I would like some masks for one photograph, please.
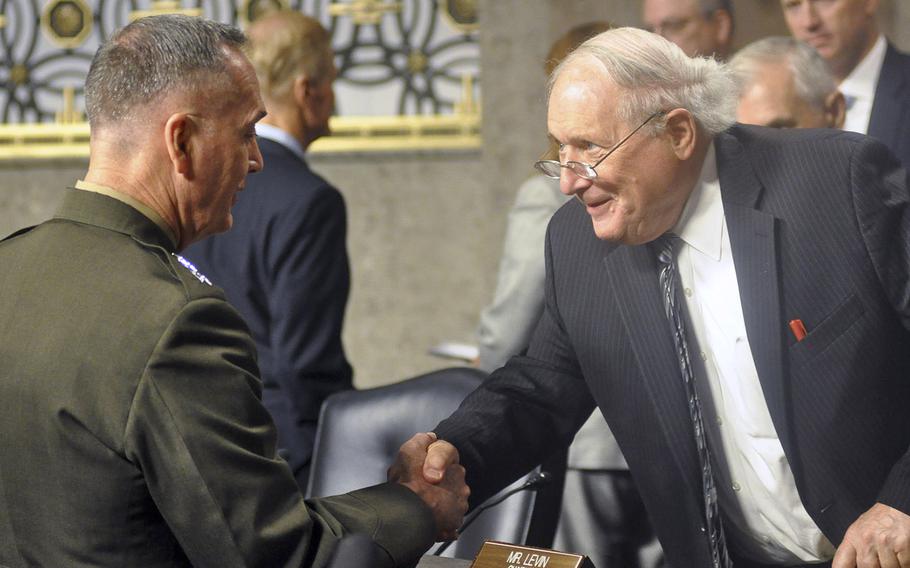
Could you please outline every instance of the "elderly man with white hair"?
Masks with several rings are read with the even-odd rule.
[[[604,414],[621,447],[670,564],[677,567],[828,566],[910,566],[910,356],[910,202],[907,173],[882,143],[858,134],[832,130],[778,130],[734,124],[735,83],[723,65],[710,58],[689,58],[672,43],[642,30],[618,28],[596,36],[578,48],[552,74],[547,128],[560,149],[558,159],[537,163],[545,174],[560,178],[561,191],[574,197],[554,215],[547,232],[545,309],[525,354],[512,358],[433,431],[439,437],[423,457],[427,481],[445,480],[444,467],[461,459],[475,504],[566,445],[595,405]]]
[[[782,128],[843,128],[846,105],[843,94],[838,91],[836,83],[824,60],[811,46],[788,37],[769,37],[754,42],[740,50],[729,62],[740,89],[737,111],[737,120],[742,123]]]

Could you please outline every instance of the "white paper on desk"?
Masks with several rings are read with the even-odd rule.
[[[467,362],[472,362],[476,360],[479,355],[479,351],[477,346],[469,344],[450,341],[444,341],[430,348],[429,353],[436,356],[445,358],[461,360]]]

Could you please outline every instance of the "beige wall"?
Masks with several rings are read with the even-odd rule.
[[[349,248],[352,260],[353,284],[344,338],[356,375],[356,383],[362,387],[391,382],[449,364],[426,354],[427,347],[443,339],[471,341],[478,312],[491,296],[507,210],[521,181],[531,173],[531,164],[545,147],[545,122],[542,61],[551,42],[574,24],[602,18],[621,26],[639,24],[639,3],[633,0],[480,0],[485,148],[481,151],[332,156],[313,156],[313,167],[341,188],[349,208]],[[63,188],[84,173],[85,161],[0,163],[0,234],[48,218],[58,202]],[[766,35],[786,33],[776,0],[736,0],[737,45]],[[910,50],[910,1],[893,0],[884,9],[889,32],[901,48]]]

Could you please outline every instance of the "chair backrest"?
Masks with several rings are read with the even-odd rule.
[[[453,412],[467,395],[481,384],[487,374],[476,369],[465,367],[454,367],[433,372],[395,384],[366,390],[339,392],[327,398],[321,409],[307,493],[308,498],[338,494],[386,481],[386,472],[401,445],[415,433],[430,430]],[[473,559],[486,539],[524,544],[529,532],[536,495],[533,491],[524,491],[508,498],[502,503],[486,511],[445,551],[444,556]],[[503,491],[524,483],[535,472],[531,472]]]

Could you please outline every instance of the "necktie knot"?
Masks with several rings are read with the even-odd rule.
[[[652,246],[660,263],[664,265],[672,265],[675,258],[675,248],[679,240],[679,236],[669,233],[664,233],[652,242]]]

